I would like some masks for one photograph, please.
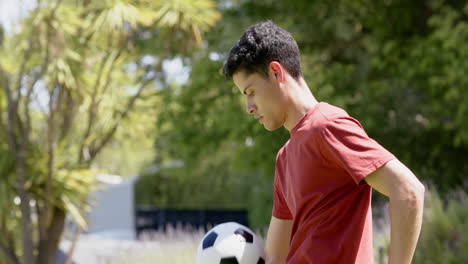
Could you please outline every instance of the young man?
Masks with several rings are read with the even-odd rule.
[[[390,198],[391,238],[389,263],[404,264],[411,262],[421,228],[424,193],[424,187],[410,170],[379,144],[367,136],[359,122],[348,115],[344,110],[323,102],[317,102],[303,78],[298,47],[292,35],[268,21],[256,24],[247,29],[231,50],[224,67],[224,74],[231,79],[246,98],[247,112],[260,121],[266,129],[271,131],[284,126],[290,133],[290,140],[278,151],[274,184],[274,200],[271,220],[267,236],[265,248],[267,263],[309,264],[344,263],[368,264],[373,262],[371,204],[371,187]]]

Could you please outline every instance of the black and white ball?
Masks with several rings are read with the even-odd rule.
[[[206,233],[198,247],[196,264],[264,264],[264,242],[250,229],[240,224],[233,222],[229,222],[227,223],[219,224]]]

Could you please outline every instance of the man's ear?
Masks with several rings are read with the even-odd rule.
[[[275,76],[277,80],[277,81],[281,83],[285,81],[285,70],[282,65],[279,62],[275,61],[271,61],[269,65],[269,69]]]

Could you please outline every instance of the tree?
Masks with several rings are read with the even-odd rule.
[[[117,130],[139,104],[151,102],[142,98],[153,98],[159,92],[154,87],[157,80],[161,81],[162,61],[178,52],[188,52],[202,43],[202,34],[220,18],[210,0],[137,1],[123,0],[101,1],[59,1],[39,1],[28,17],[23,20],[20,32],[11,36],[6,36],[0,46],[0,63],[1,109],[6,111],[1,119],[2,137],[7,138],[8,145],[1,145],[0,152],[7,154],[2,160],[0,187],[5,191],[0,206],[1,211],[0,218],[0,250],[7,263],[53,263],[67,212],[83,228],[86,223],[81,213],[86,209],[87,194],[92,186],[94,172],[90,169],[96,158],[115,136]],[[143,49],[154,36],[174,39],[185,38],[186,42],[167,45],[165,40],[149,54]],[[150,55],[154,57],[149,63],[144,57]]]

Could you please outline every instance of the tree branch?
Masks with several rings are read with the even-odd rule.
[[[54,138],[53,120],[55,111],[54,106],[54,94],[57,88],[55,84],[52,84],[52,87],[49,93],[49,104],[47,126],[47,151],[48,155],[47,168],[47,179],[45,183],[46,194],[51,194],[52,190],[52,185],[51,187],[53,170],[54,154],[53,144]],[[60,3],[60,0],[56,4],[47,23],[46,34],[45,52],[44,59],[41,69],[41,75],[46,73],[49,62],[49,56],[50,52],[49,50],[51,22]],[[46,235],[47,222],[51,213],[51,207],[50,202],[46,199],[44,202],[44,208],[41,208],[39,216],[40,220],[39,230],[40,238]],[[39,248],[41,245],[41,239],[39,242]],[[32,93],[33,86],[30,87]]]
[[[31,123],[30,110],[29,105],[31,101],[33,90],[34,87],[40,78],[43,74],[44,73],[41,73],[36,76],[29,86],[27,92],[24,102],[23,109],[24,107],[25,123],[25,131],[30,131],[31,127]],[[44,71],[40,70],[42,71],[40,72],[46,72]],[[30,136],[26,135],[24,136],[28,136],[29,137]]]
[[[90,152],[90,163],[102,149],[110,140],[114,135],[116,131],[122,120],[126,118],[129,113],[133,108],[136,101],[140,96],[143,91],[148,85],[154,81],[156,77],[155,76],[145,81],[140,85],[140,86],[137,91],[137,93],[133,96],[131,98],[128,102],[126,107],[112,127],[107,133],[102,140],[94,150],[93,148]]]
[[[101,101],[96,99],[99,93],[99,88],[102,81],[102,76],[106,75],[105,76],[105,83],[102,88],[103,92],[107,90],[111,80],[111,74],[116,62],[123,52],[120,49],[114,56],[110,56],[108,52],[106,54],[107,60],[103,60],[100,66],[99,72],[94,86],[91,100],[91,104],[88,113],[88,123],[85,134],[84,134],[80,148],[79,159],[80,164],[83,160],[83,152],[86,145],[86,142],[91,133],[91,130],[94,124],[95,119],[97,115],[96,111]],[[105,75],[104,70],[107,64],[111,64],[108,67],[109,69]]]
[[[26,153],[27,143],[21,136],[25,135],[20,131],[23,131],[22,121],[20,119],[17,110],[18,101],[13,98],[11,89],[9,85],[8,78],[3,70],[1,68],[0,72],[5,83],[4,88],[7,95],[7,109],[8,113],[7,134],[9,145],[15,159],[16,177],[16,189],[21,200],[20,207],[22,216],[21,219],[22,241],[23,245],[23,255],[25,263],[33,263],[34,256],[33,255],[33,245],[31,215],[29,204],[30,199],[26,189],[25,190],[26,176]],[[18,129],[19,133],[15,134],[15,127]]]
[[[113,69],[118,59],[122,54],[122,50],[118,50],[118,51],[110,63],[109,69],[107,73],[106,74],[105,82],[103,86],[102,92],[103,94],[106,92],[110,85],[109,86],[111,79],[112,81],[111,75],[113,71],[112,69]]]
[[[17,191],[21,201],[20,203],[21,217],[21,227],[23,250],[23,259],[24,263],[34,263],[34,256],[33,229],[31,217],[30,198],[28,191],[26,188],[26,177],[27,169],[25,148],[21,141],[19,145],[18,143],[18,148],[16,157],[16,185]]]
[[[14,135],[14,128],[15,118],[16,116],[15,111],[13,111],[12,107],[15,103],[13,98],[12,97],[9,78],[2,68],[0,68],[0,77],[2,81],[4,90],[7,98],[7,117],[8,121],[6,123],[6,132],[10,149],[11,150],[14,157],[16,157],[16,153],[17,145],[16,137]]]
[[[47,123],[47,152],[48,156],[47,165],[47,179],[45,183],[45,189],[47,194],[52,195],[52,183],[54,167],[55,157],[55,145],[54,147],[56,130],[55,127],[55,114],[57,106],[60,104],[60,90],[64,88],[57,84],[53,84],[50,95],[49,106],[49,113]],[[53,209],[51,204],[46,198],[44,201],[45,205],[44,212],[44,218],[47,224],[52,216],[52,211]],[[57,98],[57,102],[54,103],[53,98]]]
[[[31,214],[29,204],[30,199],[26,189],[25,190],[26,176],[26,156],[25,152],[27,147],[27,141],[20,136],[24,136],[20,118],[19,118],[16,107],[17,103],[12,96],[8,80],[6,74],[0,69],[4,82],[4,88],[7,94],[7,110],[8,114],[7,129],[7,135],[9,146],[15,160],[16,184],[16,188],[21,201],[20,208],[22,216],[21,219],[21,228],[24,263],[32,263],[34,258],[33,253],[33,238],[32,234],[33,232],[31,220]],[[19,133],[15,133],[15,127],[19,129]],[[4,254],[8,254],[8,252],[4,252]]]
[[[24,104],[26,121],[26,123],[25,128],[28,132],[31,127],[31,121],[29,107],[28,107],[30,102],[34,87],[39,80],[46,74],[50,59],[49,42],[50,44],[50,35],[49,31],[50,27],[50,22],[48,22],[47,25],[46,37],[45,52],[44,59],[41,66],[40,71],[37,75],[35,75],[33,80],[28,88]],[[61,1],[61,0],[56,3],[56,5],[52,13],[51,17],[54,17],[56,11]]]
[[[61,4],[63,0],[57,0],[57,1],[52,11],[51,16],[52,17],[54,17],[57,10]]]
[[[28,42],[28,47],[24,54],[23,58],[21,62],[19,73],[18,73],[16,82],[14,86],[16,93],[16,100],[14,104],[14,108],[16,112],[21,100],[21,82],[25,73],[25,69],[27,61],[28,62],[32,52],[32,45],[33,41],[32,39],[34,35],[35,34],[30,34],[30,36]]]
[[[99,85],[101,81],[101,77],[104,70],[107,59],[103,59],[101,62],[98,73],[96,77],[96,80],[93,87],[92,95],[91,99],[91,103],[88,110],[88,121],[86,130],[81,142],[79,150],[79,153],[78,162],[81,163],[84,157],[83,154],[84,148],[86,144],[86,142],[91,132],[92,127],[94,123],[94,119],[96,115],[95,111],[96,111],[97,106],[96,105],[96,99],[98,92]],[[107,51],[105,57],[109,58],[108,57],[109,53]]]
[[[73,236],[71,240],[71,246],[68,252],[67,253],[66,258],[64,264],[72,264],[73,256],[77,243],[78,245],[78,240],[82,230],[82,228],[78,225],[75,226],[75,232],[74,230]]]
[[[47,219],[45,218],[44,207],[44,206],[39,200],[36,204],[36,210],[38,218],[39,238],[39,243],[41,243],[40,241],[47,237]],[[43,199],[46,200],[48,199]]]
[[[72,95],[69,91],[63,91],[65,92],[64,97],[65,95],[65,102],[62,110],[64,113],[62,117],[62,122],[61,129],[59,137],[59,142],[61,142],[67,137],[74,119],[75,115],[74,116],[75,103],[74,99]]]

